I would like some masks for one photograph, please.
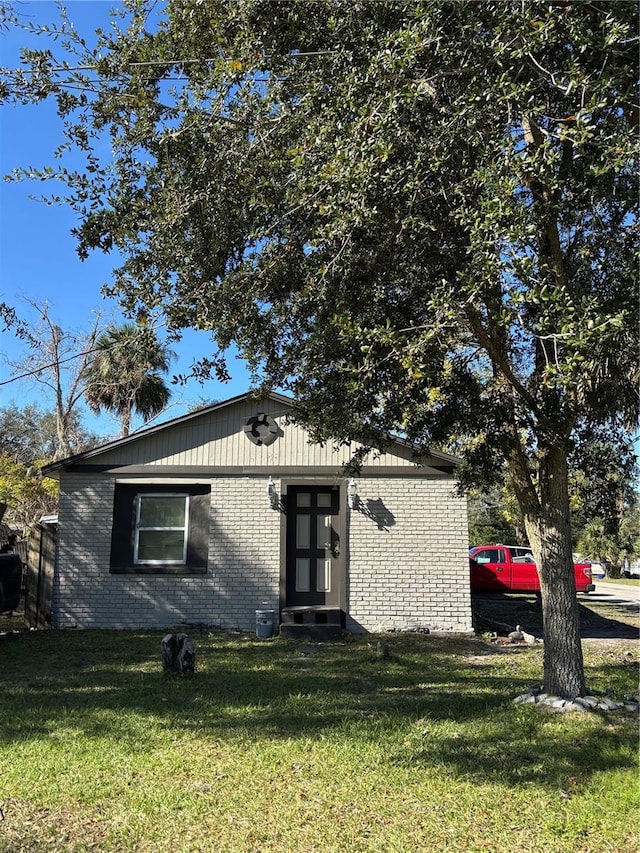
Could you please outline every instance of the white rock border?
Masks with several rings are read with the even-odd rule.
[[[608,696],[598,696],[590,694],[572,699],[567,699],[542,692],[539,687],[532,687],[529,691],[515,698],[512,702],[517,705],[537,705],[549,708],[554,711],[565,712],[575,711],[581,713],[591,710],[612,711],[618,711],[622,710],[636,714],[640,713],[640,702],[632,696],[628,696],[622,701],[614,699]]]

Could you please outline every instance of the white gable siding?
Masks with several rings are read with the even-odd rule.
[[[225,467],[272,467],[287,466],[304,467],[330,466],[338,470],[348,461],[358,444],[336,449],[330,442],[322,446],[310,444],[305,429],[286,421],[286,407],[270,405],[275,401],[269,401],[265,404],[244,401],[236,405],[212,411],[174,424],[168,429],[155,431],[113,448],[93,455],[87,461],[94,464]],[[271,414],[283,432],[272,445],[258,446],[250,442],[242,429],[249,419],[259,413]],[[366,467],[395,466],[412,466],[411,450],[400,445],[396,445],[382,455],[371,454]]]

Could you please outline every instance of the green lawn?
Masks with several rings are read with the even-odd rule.
[[[77,851],[297,853],[445,851],[577,853],[631,853],[638,850],[638,720],[625,712],[560,715],[511,702],[540,676],[542,647],[496,646],[482,640],[400,634],[389,637],[390,659],[377,656],[376,637],[349,638],[336,644],[305,644],[228,634],[192,634],[197,646],[197,671],[193,677],[166,676],[160,666],[160,632],[41,632],[24,633],[0,642],[0,849],[3,853]],[[638,641],[584,644],[589,688],[625,695],[638,687]]]
[[[607,577],[603,578],[596,578],[595,581],[597,583],[608,583],[626,585],[632,586],[636,586],[636,587],[640,585],[640,578],[610,578]]]

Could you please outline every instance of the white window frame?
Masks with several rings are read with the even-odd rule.
[[[136,513],[134,537],[134,564],[139,565],[186,565],[189,528],[189,512],[190,494],[181,492],[142,492],[136,495]],[[139,548],[139,535],[141,531],[178,531],[183,530],[183,551],[181,559],[151,560],[140,559],[138,554]],[[184,524],[180,526],[162,527],[141,527],[140,520],[142,501],[146,498],[182,498],[184,502]]]

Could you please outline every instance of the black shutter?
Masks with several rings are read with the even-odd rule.
[[[110,572],[132,574],[205,574],[207,567],[209,527],[210,486],[205,484],[191,485],[161,484],[115,484],[110,557]],[[187,493],[190,497],[188,542],[187,549],[187,562],[185,566],[162,566],[134,565],[133,558],[136,505],[136,495],[150,493]]]

